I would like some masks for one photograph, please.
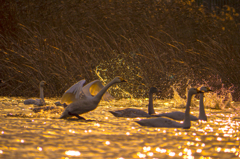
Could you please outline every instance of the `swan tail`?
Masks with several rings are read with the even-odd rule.
[[[116,117],[120,117],[120,116],[119,112],[110,111],[108,111]]]
[[[68,117],[69,115],[70,114],[66,111],[64,111],[59,118],[60,119],[64,119]]]
[[[198,119],[198,118],[192,115],[190,115],[190,120],[193,121],[197,121]]]

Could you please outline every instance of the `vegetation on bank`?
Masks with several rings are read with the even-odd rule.
[[[146,94],[149,87],[155,86],[161,89],[163,98],[171,97],[173,93],[171,86],[175,87],[181,95],[185,95],[185,89],[187,85],[207,84],[216,90],[220,90],[224,83],[224,88],[231,88],[234,100],[239,100],[240,92],[240,22],[239,13],[236,13],[234,8],[226,6],[220,10],[210,11],[202,6],[195,5],[194,0],[180,0],[168,3],[164,0],[153,1],[145,0],[106,0],[102,1],[94,0],[90,2],[85,0],[52,0],[44,1],[30,0],[11,1],[4,1],[0,7],[0,67],[1,77],[6,83],[0,87],[0,95],[21,96],[35,96],[39,93],[38,86],[40,81],[45,80],[49,85],[46,89],[45,94],[50,97],[62,95],[64,91],[74,83],[84,78],[89,82],[98,78],[107,83],[116,76],[121,76],[128,80],[128,84],[118,86],[118,96],[126,96],[141,97]]]

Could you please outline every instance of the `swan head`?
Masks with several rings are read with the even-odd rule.
[[[113,80],[117,83],[126,82],[128,82],[122,78],[122,77],[117,77]]]
[[[205,92],[196,88],[190,88],[188,92],[188,94],[192,94],[191,95],[199,93],[203,93]]]
[[[209,87],[204,86],[199,89],[202,91],[207,92],[212,91]]]
[[[44,81],[41,81],[39,85],[41,87],[45,86],[46,85],[48,84]]]
[[[157,93],[162,92],[160,91],[155,87],[151,87],[149,93]]]

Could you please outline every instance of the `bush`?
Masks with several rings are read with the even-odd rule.
[[[29,1],[25,0],[17,1],[12,1],[6,2],[5,0],[0,8],[1,15],[0,38],[1,77],[8,83],[1,87],[1,95],[24,96],[36,96],[39,82],[44,79],[49,85],[45,94],[50,97],[62,95],[65,90],[75,82],[84,78],[89,82],[97,78],[102,78],[106,83],[118,75],[125,78],[129,81],[129,85],[119,85],[127,94],[117,94],[121,97],[125,96],[142,97],[150,86],[156,86],[165,92],[162,97],[171,97],[173,92],[170,86],[175,85],[181,86],[179,90],[184,95],[188,80],[194,85],[207,81],[214,81],[214,77],[220,77],[226,86],[234,85],[235,93],[233,97],[237,99],[240,87],[239,80],[240,76],[239,37],[239,16],[231,6],[216,12],[207,12],[203,6],[197,6],[193,1],[187,0],[168,2],[164,1],[132,0],[114,0],[103,1],[67,0]]]

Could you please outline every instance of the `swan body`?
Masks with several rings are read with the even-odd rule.
[[[116,83],[126,82],[123,78],[119,77],[116,77],[98,92],[95,96],[89,95],[84,95],[84,90],[78,89],[78,94],[82,95],[82,93],[84,97],[76,100],[66,107],[64,111],[60,117],[60,119],[69,117],[74,116],[78,117],[80,119],[84,119],[84,118],[79,116],[79,114],[81,114],[86,113],[95,109],[100,101],[102,97],[109,87]]]
[[[137,121],[134,121],[143,126],[154,127],[161,127],[176,128],[180,128],[189,129],[191,126],[190,113],[190,109],[191,99],[194,94],[200,93],[203,92],[195,88],[190,88],[188,92],[187,103],[185,113],[184,121],[183,123],[179,123],[175,121],[170,119],[164,118],[158,117],[160,118],[145,119]]]
[[[176,120],[184,120],[185,114],[184,112],[177,111],[173,111],[175,112],[165,113],[158,114],[158,117],[166,117]],[[198,118],[190,114],[190,120],[193,121],[197,121],[198,119]]]
[[[38,106],[42,106],[45,105],[44,95],[43,88],[46,84],[46,82],[45,81],[41,81],[39,85],[40,89],[40,99],[28,99],[24,101],[25,106],[26,105],[33,104]]]
[[[116,117],[126,117],[130,118],[141,117],[153,117],[156,115],[151,115],[155,113],[154,109],[153,108],[153,102],[152,97],[153,99],[153,93],[157,93],[159,92],[157,88],[153,87],[151,87],[149,93],[149,98],[148,113],[145,112],[145,111],[137,109],[131,108],[127,108],[122,110],[112,111],[108,111],[111,113]]]
[[[72,103],[78,100],[78,99],[85,98],[97,95],[100,91],[101,90],[102,90],[104,86],[102,84],[100,80],[96,80],[91,82],[84,86],[83,86],[86,81],[87,80],[82,80],[76,83],[67,90],[63,95],[61,99],[61,103],[71,104]],[[114,99],[108,92],[105,92],[105,93],[102,98],[103,100],[108,101]]]
[[[205,112],[203,103],[203,99],[204,93],[200,93],[199,109],[199,117],[198,117],[191,115],[190,116],[190,120],[192,121],[203,120],[207,121],[207,118]],[[176,120],[184,120],[185,114],[184,112],[176,111],[172,112],[159,114],[156,116],[161,117],[166,117]],[[207,87],[204,86],[200,88],[200,91],[207,92],[211,91],[211,89]]]

